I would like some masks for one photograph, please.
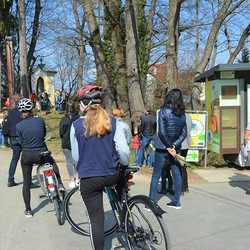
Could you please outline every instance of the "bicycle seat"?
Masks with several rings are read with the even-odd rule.
[[[39,156],[40,155],[42,157],[43,157],[51,155],[51,151],[47,150],[40,152]]]
[[[134,173],[136,172],[141,168],[136,166],[135,168],[135,166],[133,167],[128,167],[124,169],[124,172],[125,174],[133,172]]]

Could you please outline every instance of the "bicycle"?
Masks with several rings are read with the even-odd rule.
[[[129,167],[122,170],[125,177],[125,184],[123,191],[122,197],[120,200],[114,187],[105,187],[104,203],[105,217],[105,236],[106,236],[116,231],[118,239],[120,243],[114,249],[118,249],[124,246],[119,238],[119,233],[125,235],[126,247],[133,250],[140,249],[154,249],[161,250],[159,249],[170,250],[170,240],[168,232],[162,216],[165,212],[152,200],[147,196],[143,195],[129,196],[130,185],[130,181],[133,177],[133,174],[140,169],[137,167]],[[83,201],[80,195],[79,187],[76,187],[66,194],[64,201],[64,205],[65,217],[72,227],[80,233],[89,237],[89,223],[87,211]]]
[[[40,152],[40,155],[43,160],[44,164],[38,165],[37,170],[37,176],[39,184],[45,195],[48,198],[49,202],[53,203],[54,205],[55,212],[57,217],[57,221],[59,225],[62,225],[63,223],[64,214],[63,209],[64,192],[59,192],[58,187],[58,181],[53,169],[53,165],[50,164],[47,157],[51,155],[51,151],[47,150]],[[45,139],[45,142],[59,137],[56,136],[52,136],[54,137],[49,137]]]

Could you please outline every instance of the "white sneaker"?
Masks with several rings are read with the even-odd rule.
[[[69,184],[69,188],[74,188],[75,186],[75,182],[70,182]]]

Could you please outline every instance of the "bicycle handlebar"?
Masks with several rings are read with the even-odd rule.
[[[57,138],[61,138],[58,136],[51,136],[49,137],[45,137],[44,142],[50,141]]]

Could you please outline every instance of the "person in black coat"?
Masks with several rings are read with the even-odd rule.
[[[79,115],[75,108],[74,103],[73,101],[68,101],[66,104],[65,116],[61,119],[59,127],[59,133],[62,140],[62,146],[63,150],[66,160],[66,164],[68,172],[70,179],[69,187],[72,188],[78,183],[78,176],[76,170],[76,164],[73,160],[71,152],[70,137],[70,132],[71,124],[80,117],[79,116]]]
[[[12,187],[18,185],[15,181],[14,177],[17,165],[18,162],[20,157],[21,151],[22,150],[18,135],[16,131],[16,124],[20,122],[22,120],[21,115],[19,111],[17,106],[19,101],[23,98],[22,95],[18,94],[13,96],[13,100],[15,105],[9,112],[7,121],[9,134],[10,136],[10,141],[12,152],[12,157],[9,168],[8,184],[7,185],[8,187]]]

